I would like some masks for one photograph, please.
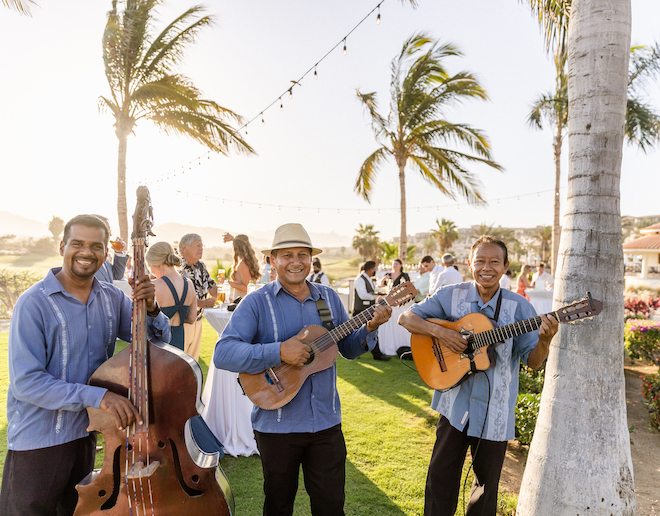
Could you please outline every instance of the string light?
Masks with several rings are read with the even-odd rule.
[[[340,208],[332,207],[324,208],[316,206],[283,205],[219,198],[202,194],[191,193],[178,190],[176,193],[187,196],[201,196],[207,200],[221,201],[224,206],[225,202],[241,205],[263,207],[270,208],[276,208],[280,211],[284,208],[299,211],[307,211],[320,213],[321,211],[330,212],[336,210],[338,215],[344,212],[356,213],[361,216],[362,212],[375,212],[379,215],[383,212],[395,212],[400,213],[400,207],[392,208],[384,208],[380,207],[376,208]],[[460,210],[461,207],[467,207],[472,206],[467,202],[463,203],[459,203],[440,205],[436,204],[428,206],[417,206],[409,207],[408,210],[417,210],[418,214],[421,210],[427,210],[438,211],[442,209],[455,209]],[[554,192],[554,189],[537,192],[532,192],[525,194],[512,196],[490,200],[491,204],[495,202],[499,205],[501,201],[517,199],[519,202],[521,197],[529,197],[536,196],[547,193]]]
[[[262,111],[261,116],[262,120],[261,118],[262,125],[265,125],[265,121],[263,116],[263,112]]]
[[[283,111],[284,108],[283,105],[281,98],[280,99],[280,111]]]
[[[346,39],[344,39],[343,54],[343,55],[347,55],[347,52]]]
[[[315,64],[314,71],[314,78],[315,80],[318,79],[317,68]]]
[[[291,100],[292,96],[292,86],[289,90],[289,97]]]
[[[381,20],[380,7],[380,3],[378,6],[378,13],[376,21],[376,25],[377,24],[379,25]]]

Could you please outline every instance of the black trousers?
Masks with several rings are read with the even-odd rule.
[[[344,499],[346,446],[340,424],[329,429],[314,433],[295,433],[283,434],[254,432],[261,458],[263,471],[265,500],[263,511],[263,516],[288,516],[292,514],[297,490],[300,465],[302,465],[306,491],[310,497],[312,516],[344,516]]]
[[[5,460],[0,498],[0,515],[5,516],[71,516],[74,512],[78,498],[75,486],[93,469],[96,450],[96,433],[90,436],[60,445],[29,451],[8,451]]]
[[[467,436],[467,425],[463,432],[453,428],[445,416],[440,416],[437,426],[435,443],[430,463],[426,482],[424,516],[453,516],[456,511],[460,489],[461,474],[468,447],[470,448],[473,464],[474,480],[466,512],[467,516],[495,516],[497,509],[497,497],[500,474],[506,452],[507,442],[491,441]]]

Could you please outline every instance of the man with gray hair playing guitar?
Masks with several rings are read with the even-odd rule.
[[[313,258],[322,251],[313,247],[309,236],[301,224],[285,224],[276,230],[271,248],[262,252],[271,257],[271,264],[277,271],[277,279],[245,297],[237,307],[214,352],[215,367],[241,373],[239,378],[245,392],[256,405],[252,414],[252,421],[263,470],[265,499],[263,514],[270,516],[291,515],[297,490],[299,470],[302,464],[306,489],[310,497],[312,516],[343,516],[346,448],[341,428],[341,410],[336,384],[336,358],[338,350],[346,358],[355,358],[375,347],[378,327],[390,318],[391,308],[385,303],[378,303],[371,309],[350,320],[336,292],[329,287],[307,281]]]
[[[462,468],[468,446],[471,450],[474,472],[474,481],[466,515],[496,515],[499,479],[508,441],[515,437],[515,407],[518,391],[518,373],[521,360],[533,369],[540,367],[548,356],[550,342],[559,328],[555,318],[543,315],[536,319],[537,324],[518,335],[508,332],[502,342],[489,347],[488,355],[479,348],[468,349],[468,335],[477,328],[449,328],[449,322],[482,314],[499,326],[514,324],[536,316],[535,310],[525,298],[511,291],[500,289],[499,280],[509,266],[506,244],[492,236],[482,236],[473,244],[468,262],[474,281],[446,286],[399,316],[399,323],[411,332],[432,343],[428,345],[430,359],[419,360],[414,334],[411,344],[414,359],[421,376],[427,381],[424,368],[431,363],[444,374],[458,361],[466,365],[466,370],[458,373],[457,384],[436,388],[431,405],[440,415],[426,483],[424,516],[453,516],[457,506]],[[478,360],[485,360],[485,365],[479,365]]]

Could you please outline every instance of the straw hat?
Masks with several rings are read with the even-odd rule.
[[[311,252],[312,256],[322,253],[321,250],[312,246],[310,237],[302,225],[297,223],[291,223],[283,225],[276,229],[271,248],[262,251],[263,254],[268,255],[274,250],[297,247],[302,247],[311,248]]]

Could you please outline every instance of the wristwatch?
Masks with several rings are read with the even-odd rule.
[[[148,316],[153,318],[158,316],[158,315],[161,311],[157,301],[155,301],[155,309],[152,311],[147,311],[147,314]]]

